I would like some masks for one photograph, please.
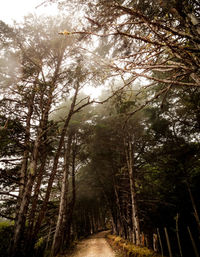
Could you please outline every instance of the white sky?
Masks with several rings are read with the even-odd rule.
[[[25,16],[30,13],[35,13],[39,15],[42,14],[50,15],[54,15],[58,12],[56,3],[45,7],[43,5],[37,8],[36,7],[45,1],[43,0],[0,0],[0,20],[3,20],[5,23],[12,24],[13,20],[20,21],[22,21],[24,16]]]
[[[23,17],[29,14],[30,13],[34,13],[37,15],[41,15],[43,14],[48,16],[51,15],[55,15],[59,13],[59,11],[56,4],[46,5],[48,6],[40,5],[46,0],[0,0],[0,20],[1,20],[10,25],[12,25],[14,20],[18,22],[23,21]],[[85,93],[95,98],[99,96],[101,92],[101,88],[94,88],[90,86],[89,86],[84,89]]]

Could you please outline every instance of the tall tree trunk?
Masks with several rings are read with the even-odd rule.
[[[32,249],[34,245],[33,246],[32,236],[34,224],[36,214],[38,199],[39,194],[42,180],[44,173],[46,162],[47,156],[47,152],[45,152],[45,153],[42,157],[44,158],[42,158],[40,166],[39,171],[37,174],[36,183],[34,190],[33,196],[32,199],[32,204],[30,212],[28,219],[29,224],[28,235],[28,239],[26,245],[26,252],[28,252],[30,248],[31,249]]]
[[[22,197],[25,187],[25,185],[27,177],[27,167],[29,155],[29,151],[30,136],[31,120],[33,112],[33,106],[35,95],[35,89],[34,91],[35,86],[34,85],[33,91],[29,100],[28,110],[26,122],[25,137],[24,145],[25,151],[24,149],[22,164],[20,172],[20,178],[19,195],[19,199],[22,199]],[[20,201],[18,206],[19,207],[20,205]],[[17,210],[19,209],[18,207]]]
[[[140,245],[140,228],[138,215],[137,210],[136,192],[135,189],[135,180],[133,170],[133,149],[132,144],[130,140],[128,140],[127,145],[125,143],[125,148],[126,156],[128,171],[130,188],[131,198],[132,215],[132,219],[133,231],[135,237],[135,241],[136,245]]]
[[[49,179],[45,196],[40,212],[38,216],[37,221],[34,228],[33,237],[34,242],[36,238],[43,220],[45,216],[47,208],[47,206],[51,192],[51,191],[55,176],[57,172],[57,168],[62,149],[63,148],[64,140],[69,123],[74,112],[75,107],[78,93],[79,91],[79,85],[78,82],[75,91],[75,93],[73,99],[70,109],[70,110],[66,119],[63,127],[58,145],[57,151],[56,151],[55,155],[52,170]]]
[[[42,111],[42,115],[39,126],[38,127],[37,135],[35,141],[32,154],[32,160],[30,161],[28,179],[24,189],[19,208],[19,210],[15,224],[14,234],[12,247],[11,248],[11,256],[17,256],[17,255],[20,251],[21,240],[23,236],[25,227],[26,217],[29,205],[32,192],[32,188],[34,183],[37,171],[37,166],[39,155],[39,150],[42,144],[42,139],[45,135],[47,131],[47,125],[48,121],[49,111],[51,107],[52,99],[52,93],[53,91],[51,87],[49,90],[48,100],[43,110]],[[30,119],[29,122],[30,124]]]
[[[118,210],[119,215],[116,215],[119,217],[118,221],[118,225],[120,233],[122,233],[122,232],[123,228],[122,230],[124,220],[125,218],[122,211],[121,205],[119,199],[119,195],[117,189],[116,182],[115,184],[115,180],[113,177],[113,183],[116,200],[116,203]]]
[[[72,222],[73,214],[76,198],[76,188],[75,173],[75,169],[76,151],[76,145],[73,149],[72,154],[72,197],[71,201],[69,205],[69,210],[64,213],[63,220],[63,229],[62,240],[62,244],[61,248],[63,248],[68,242],[69,244],[70,238],[70,234]]]
[[[56,256],[56,255],[59,251],[61,247],[63,230],[64,232],[63,223],[63,219],[66,212],[67,202],[68,182],[69,173],[70,159],[71,148],[72,138],[71,134],[70,134],[67,142],[67,146],[64,158],[65,159],[64,164],[63,175],[61,192],[59,208],[59,212],[57,221],[56,228],[54,236],[53,241],[51,252],[52,256]]]
[[[117,226],[115,221],[114,216],[111,211],[111,221],[112,229],[112,233],[116,235],[117,233]]]
[[[30,138],[31,120],[33,112],[33,106],[35,95],[35,85],[34,85],[32,94],[31,95],[29,99],[28,110],[26,122],[25,135],[24,146],[25,150],[24,150],[21,168],[20,173],[19,196],[18,201],[16,208],[16,211],[15,224],[17,223],[20,207],[22,200],[26,184],[27,180],[27,171],[29,155],[30,149],[29,150]],[[13,245],[13,243],[11,246],[12,249]]]
[[[42,70],[40,70],[34,84],[32,91],[31,100],[29,103],[28,115],[26,127],[25,146],[27,146],[24,153],[21,171],[20,186],[20,202],[18,206],[19,210],[17,214],[15,225],[13,241],[10,252],[10,256],[18,256],[20,253],[21,240],[23,235],[26,219],[26,217],[30,201],[33,186],[36,175],[37,166],[39,154],[39,149],[42,144],[43,139],[47,131],[48,118],[53,99],[53,93],[56,87],[56,82],[59,76],[59,71],[65,50],[67,45],[65,44],[61,49],[57,61],[57,63],[54,74],[52,78],[51,83],[46,83]],[[42,114],[36,135],[32,156],[29,167],[29,172],[27,181],[26,185],[25,183],[26,174],[27,170],[28,150],[30,135],[30,123],[33,112],[34,100],[36,93],[35,86],[38,86],[39,78],[38,80],[39,74],[42,75],[44,88],[41,88],[40,92],[36,94],[41,97],[39,103],[40,111]],[[26,54],[21,43],[20,42],[20,46],[25,54]],[[48,95],[46,99],[45,91],[47,91]],[[41,86],[41,82],[39,85]]]
[[[23,234],[25,226],[26,218],[26,216],[29,204],[32,191],[32,187],[33,185],[36,172],[38,156],[39,148],[39,137],[37,137],[34,145],[34,149],[32,159],[29,166],[29,175],[27,183],[24,191],[19,210],[17,220],[16,219],[14,234],[12,247],[11,252],[11,256],[17,256],[20,254],[21,248],[21,241]]]

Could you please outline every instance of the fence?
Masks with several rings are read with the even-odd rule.
[[[174,257],[200,257],[199,252],[200,254],[200,234],[196,225],[194,224],[190,225],[186,225],[179,227],[178,222],[178,214],[175,220],[176,220],[176,224],[174,228],[172,227],[166,228],[168,227],[158,228],[156,229],[152,239],[153,243],[153,250],[157,252],[160,252],[163,257],[165,256]]]

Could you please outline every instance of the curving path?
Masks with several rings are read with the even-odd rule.
[[[91,237],[80,242],[77,246],[75,253],[74,253],[68,257],[115,257],[114,251],[112,249],[108,243],[105,238],[105,236],[108,232],[103,231]]]

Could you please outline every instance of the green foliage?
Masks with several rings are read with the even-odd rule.
[[[28,164],[35,156],[34,147],[38,134],[40,139],[39,153],[36,157],[37,169],[25,169],[25,183],[29,174],[37,173],[36,179],[42,174],[42,182],[36,211],[36,218],[44,201],[49,177],[63,126],[69,113],[73,101],[70,97],[77,85],[93,84],[105,81],[104,75],[116,76],[118,83],[110,79],[105,82],[112,88],[112,92],[105,90],[104,99],[113,93],[115,97],[100,107],[95,105],[76,112],[70,121],[65,137],[66,141],[72,134],[72,150],[68,161],[70,165],[69,174],[69,181],[67,217],[72,216],[66,230],[72,226],[72,237],[78,238],[89,234],[97,228],[100,219],[114,224],[118,232],[129,238],[128,232],[132,229],[130,185],[127,160],[127,146],[132,146],[132,167],[136,201],[138,205],[138,214],[142,231],[152,233],[156,227],[168,226],[173,228],[173,219],[178,211],[185,218],[185,222],[193,221],[191,201],[187,192],[186,183],[190,186],[196,200],[199,193],[200,174],[199,145],[200,119],[200,94],[199,87],[191,87],[199,85],[199,24],[193,25],[199,15],[197,2],[176,0],[164,1],[140,0],[136,1],[114,0],[82,1],[74,0],[73,3],[85,3],[90,24],[80,33],[69,36],[68,32],[59,35],[59,31],[74,31],[74,20],[55,18],[36,18],[32,15],[26,17],[23,24],[17,24],[15,30],[0,22],[0,42],[3,49],[0,53],[0,91],[7,94],[0,102],[0,156],[4,162],[1,172],[0,181],[5,196],[1,205],[3,215],[13,217],[16,212],[16,197],[8,194],[19,190],[19,180],[22,161],[26,158]],[[35,247],[37,253],[42,255],[45,247],[45,238],[50,219],[55,226],[60,195],[63,166],[63,151],[61,151],[56,175],[54,179],[44,226],[45,232],[41,233]],[[91,53],[81,55],[81,42],[85,38],[83,46],[87,47],[86,41],[92,41],[92,30],[96,34],[111,33],[110,37],[101,37],[95,50],[94,60]],[[121,238],[111,238],[119,245],[125,248],[129,256],[154,256],[151,251],[128,244]],[[12,225],[2,223],[0,227],[1,255],[7,257],[5,249],[12,235]],[[91,98],[79,93],[75,106],[75,110],[88,103]],[[153,80],[155,87],[138,84],[138,80],[142,75],[146,79]],[[148,103],[149,107],[142,111],[134,112]],[[76,189],[73,193],[73,177],[75,176]],[[76,199],[74,215],[70,212]],[[42,172],[39,168],[44,159],[45,163]],[[27,208],[29,214],[32,201],[30,196],[30,204]],[[37,183],[35,179],[32,184],[34,190]],[[94,66],[93,60],[99,63]],[[180,84],[188,87],[181,88]],[[196,209],[200,209],[199,202]]]
[[[15,155],[16,152],[22,150],[20,147],[20,141],[24,136],[25,130],[23,126],[20,122],[18,118],[14,119],[6,119],[6,117],[2,115],[0,117],[0,143],[1,141],[0,148],[0,155],[1,157],[6,156],[10,156]]]
[[[45,243],[45,239],[42,237],[40,238],[39,238],[34,247],[36,250],[37,250],[42,247],[43,247],[44,243]]]

